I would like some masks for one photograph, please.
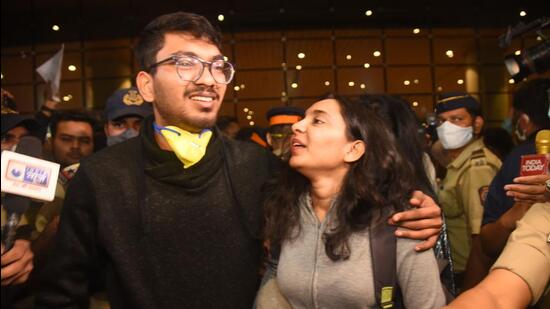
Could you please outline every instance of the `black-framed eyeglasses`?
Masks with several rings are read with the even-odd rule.
[[[208,66],[209,71],[216,82],[222,84],[228,84],[232,81],[235,71],[232,64],[222,59],[215,60],[210,62],[206,61],[194,56],[182,55],[171,55],[171,56],[149,66],[149,71],[150,71],[160,65],[171,62],[175,65],[177,73],[181,80],[186,81],[194,82],[198,81],[204,72],[205,66]]]

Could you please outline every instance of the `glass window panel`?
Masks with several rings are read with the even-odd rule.
[[[56,107],[60,110],[83,110],[85,106],[84,98],[82,92],[82,85],[81,81],[69,81],[65,82],[62,82],[60,86],[60,96],[62,99],[62,102]],[[43,93],[45,84],[40,84],[37,88],[38,94]],[[66,101],[62,98],[66,97],[67,97],[68,101]]]
[[[21,113],[31,113],[35,111],[34,98],[34,90],[32,85],[2,85],[2,88],[11,93],[14,97],[16,104],[17,110]]]
[[[2,80],[2,84],[21,83],[32,83],[33,73],[33,62],[31,54],[22,54],[18,56],[2,57],[1,60],[1,72],[3,76]]]
[[[506,33],[507,29],[505,28],[480,28],[479,30],[479,34],[483,36],[497,36],[497,37],[505,33]]]
[[[72,80],[82,78],[81,52],[71,52],[65,51],[63,57],[63,62],[61,70],[61,80]],[[36,62],[37,68],[53,56],[53,54],[41,54],[36,56]],[[43,81],[42,77],[35,71],[37,81]],[[74,71],[70,71],[69,66],[74,66],[70,68],[75,70]]]
[[[21,56],[21,54],[32,54],[32,47],[30,46],[16,46],[12,47],[2,47],[1,49],[2,57],[9,56]]]
[[[367,93],[384,93],[384,83],[383,68],[371,68],[367,69],[361,68],[343,68],[338,70],[337,74],[338,82],[337,93],[344,95],[361,95]],[[363,89],[361,85],[365,86]]]
[[[235,63],[238,69],[255,68],[280,68],[283,61],[283,46],[280,41],[271,41],[267,42],[248,42],[235,44]]]
[[[509,88],[514,86],[509,83],[510,76],[503,65],[496,65],[494,66],[486,66],[482,68],[482,83],[485,92],[507,92]]]
[[[424,28],[410,27],[411,28],[391,29],[386,29],[385,32],[386,36],[390,37],[392,36],[396,36],[400,37],[405,36],[420,37],[425,36],[428,34],[428,30]],[[414,29],[418,29],[419,30],[415,33]]]
[[[432,93],[432,81],[430,69],[429,67],[401,67],[397,68],[387,68],[388,88],[388,93],[392,94],[403,93]]]
[[[333,71],[329,69],[318,69],[304,70],[306,69],[298,71],[296,70],[289,70],[287,73],[287,83],[288,94],[290,97],[303,96],[313,96],[317,97],[330,92],[334,92],[334,88]],[[298,87],[294,88],[292,87],[292,83],[296,83]],[[329,85],[326,85],[327,81]]]
[[[512,96],[511,94],[503,93],[498,94],[488,94],[484,96],[482,102],[482,110],[485,117],[485,121],[490,126],[500,126],[501,122],[508,116],[508,112],[511,104]]]
[[[368,62],[370,65],[381,64],[383,60],[383,53],[381,40],[377,39],[345,39],[345,40],[336,40],[336,61],[338,65],[362,65]],[[376,56],[374,55],[375,51],[381,52]]]
[[[318,100],[318,97],[314,97],[316,98],[293,98],[289,99],[289,105],[300,107],[306,110],[314,103]]]
[[[117,78],[115,79],[101,79],[91,80],[86,82],[86,89],[87,95],[86,106],[91,109],[98,109],[103,110],[106,102],[109,97],[118,89],[127,88],[131,86],[131,80],[128,78]]]
[[[266,114],[268,110],[274,107],[284,106],[287,105],[280,100],[266,99],[261,100],[240,101],[238,105],[237,112],[237,117],[241,126],[241,127],[245,127],[250,126],[250,122],[253,121],[256,127],[268,127],[268,122],[266,118]],[[248,112],[243,111],[247,107]],[[251,117],[251,119],[247,119],[247,115]]]
[[[235,112],[236,104],[234,103],[232,98],[230,99],[228,99],[224,100],[222,104],[218,113],[219,116],[223,115],[226,116],[230,116],[235,117]]]
[[[51,44],[38,44],[35,48],[36,52],[39,53],[45,53],[53,55],[54,54],[58,51],[59,51],[61,47],[61,43],[55,43]],[[65,52],[70,51],[80,51],[81,47],[81,43],[77,41],[72,41],[74,42],[64,42],[65,48]]]
[[[479,70],[473,66],[469,67],[461,66],[454,66],[452,67],[436,67],[435,74],[436,90],[445,92],[454,91],[471,92],[469,93],[479,92]]]
[[[409,102],[418,119],[421,121],[425,121],[426,114],[433,111],[434,104],[432,95],[403,95],[402,98]]]
[[[440,64],[474,63],[476,62],[476,46],[474,38],[437,38],[433,40],[434,51],[433,49],[435,63]]]
[[[479,56],[480,62],[487,64],[503,64],[504,57],[507,53],[507,51],[503,49],[498,46],[498,41],[497,37],[483,37],[479,39]],[[510,53],[512,50],[510,48]],[[520,47],[516,45],[518,48]]]
[[[284,91],[283,84],[283,75],[281,71],[275,70],[277,71],[246,71],[238,73],[235,82],[232,83],[233,87],[237,86],[245,85],[244,89],[239,89],[236,94],[237,94],[238,98],[267,98],[280,97],[282,92]]]
[[[85,62],[86,66],[85,71],[86,77],[109,77],[132,76],[131,61],[131,51],[128,49],[115,49],[117,50],[94,51],[85,52]]]
[[[299,64],[304,67],[311,66],[331,66],[333,62],[332,45],[331,40],[288,40],[286,46],[286,51],[287,65],[290,67],[294,67]],[[298,58],[299,53],[304,53],[305,58]]]
[[[420,37],[418,38],[404,38],[394,39],[390,38],[386,40],[386,62],[389,64],[430,64],[430,54],[429,39]]]

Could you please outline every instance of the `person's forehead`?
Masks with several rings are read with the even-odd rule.
[[[166,33],[164,36],[164,44],[157,54],[157,62],[174,54],[180,53],[189,54],[193,54],[205,60],[211,60],[222,55],[222,54],[218,47],[207,39],[203,37],[198,38],[186,33]]]
[[[57,132],[57,134],[79,134],[92,135],[93,131],[93,129],[89,123],[80,121],[62,121],[58,123]]]
[[[469,114],[466,108],[462,107],[461,108],[455,109],[448,111],[442,113],[437,116],[440,118],[444,118],[454,116],[466,116]]]
[[[129,123],[138,122],[142,120],[144,118],[136,115],[126,115],[128,116],[124,116],[111,120],[107,121],[110,123]]]

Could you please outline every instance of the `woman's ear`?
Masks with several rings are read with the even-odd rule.
[[[356,140],[348,144],[348,149],[347,149],[344,157],[344,161],[347,163],[351,163],[356,161],[360,159],[364,154],[366,150],[366,146],[364,142],[360,140]]]
[[[144,100],[148,102],[154,102],[155,97],[154,94],[154,87],[153,80],[152,76],[148,73],[144,71],[140,71],[136,77],[136,81],[137,87]]]

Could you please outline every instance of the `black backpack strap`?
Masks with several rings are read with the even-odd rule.
[[[375,296],[380,308],[386,309],[391,308],[402,308],[402,301],[397,282],[396,259],[396,245],[397,239],[394,233],[397,227],[387,224],[386,220],[382,220],[375,224],[371,225],[369,232],[374,280]]]

